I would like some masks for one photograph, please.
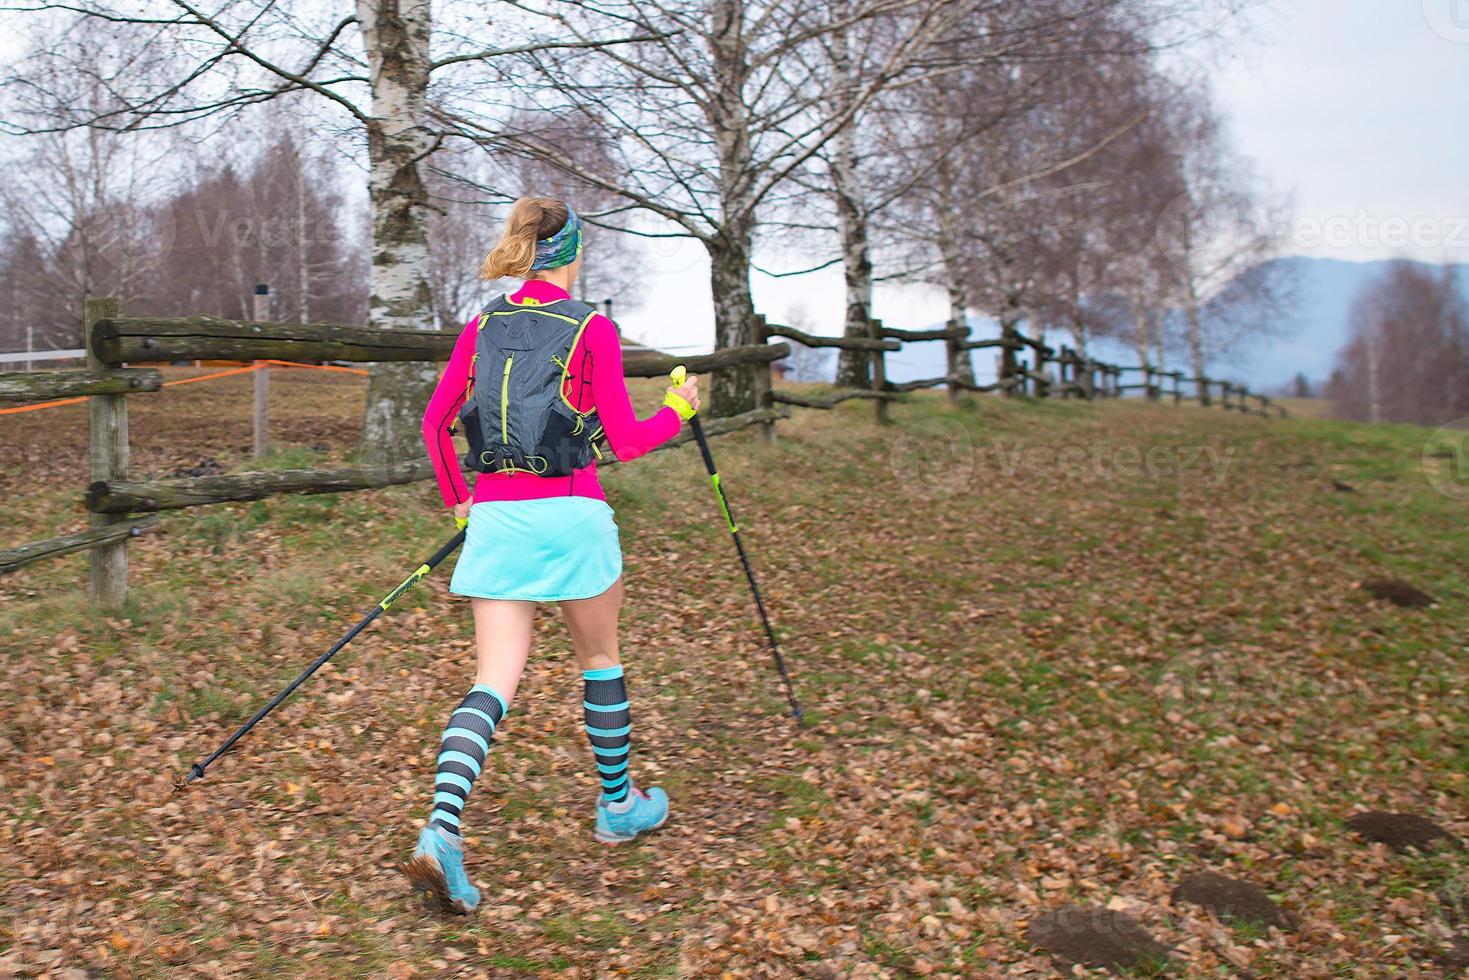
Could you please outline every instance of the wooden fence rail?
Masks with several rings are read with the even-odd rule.
[[[968,329],[964,327],[949,327],[940,329],[924,330],[908,330],[895,328],[883,327],[880,332],[881,337],[904,341],[913,342],[951,339],[962,340],[968,336]]]
[[[147,515],[122,523],[114,524],[27,544],[13,549],[0,550],[0,574],[11,572],[34,562],[104,545],[112,545],[137,536],[157,526],[159,519],[156,515]]]
[[[386,330],[327,323],[295,324],[256,319],[122,317],[115,300],[91,299],[85,305],[87,368],[81,371],[0,374],[0,400],[30,403],[85,396],[89,404],[92,479],[84,498],[93,528],[0,552],[0,574],[46,558],[89,550],[92,603],[100,608],[116,608],[126,595],[128,540],[157,526],[158,512],[286,494],[339,493],[432,479],[434,470],[426,459],[379,466],[251,472],[183,479],[140,481],[130,479],[126,396],[160,391],[165,386],[158,370],[124,368],[128,362],[186,360],[282,361],[298,363],[444,360],[458,338],[445,332]],[[1170,380],[1173,403],[1181,402],[1181,383],[1193,383],[1201,405],[1211,404],[1211,388],[1217,385],[1222,408],[1263,415],[1286,412],[1268,398],[1227,381],[1100,362],[1063,345],[1058,349],[1009,327],[1000,338],[970,339],[968,328],[954,323],[939,329],[911,330],[887,327],[872,318],[865,337],[822,337],[756,317],[754,334],[760,342],[682,358],[645,350],[624,355],[624,372],[630,377],[661,378],[680,363],[694,373],[730,370],[753,372],[758,407],[735,416],[705,419],[704,430],[710,437],[754,426],[773,439],[775,422],[790,417],[791,406],[829,410],[852,398],[873,400],[879,421],[886,421],[888,405],[907,392],[947,385],[952,399],[958,391],[1091,398],[1119,397],[1124,391],[1141,390],[1154,399],[1162,397],[1162,380]],[[871,387],[804,394],[771,389],[767,365],[791,355],[791,346],[780,339],[812,347],[862,351],[871,357]],[[944,376],[894,383],[887,380],[885,354],[912,342],[948,343],[950,369]],[[1003,351],[1000,378],[981,385],[957,373],[956,356],[991,347]],[[1121,384],[1124,371],[1141,371],[1141,383]],[[686,432],[659,449],[685,444],[692,436]],[[602,465],[618,462],[609,452]],[[1029,351],[1030,364],[1015,355]]]
[[[426,458],[375,467],[265,471],[145,482],[97,481],[89,486],[84,501],[89,512],[109,515],[159,512],[220,503],[246,502],[283,494],[316,495],[386,487],[432,479],[436,471]],[[789,417],[789,410],[766,408],[724,418],[710,419],[704,425],[706,435],[716,435]],[[656,448],[663,449],[687,442],[687,433]],[[608,453],[599,466],[615,465],[620,461]]]
[[[865,389],[835,389],[828,397],[802,395],[774,390],[770,395],[773,402],[797,406],[820,409],[832,409],[841,402],[852,399],[897,399],[900,395],[895,391],[877,391]]]
[[[156,392],[162,388],[162,374],[150,368],[101,372],[83,371],[55,371],[0,374],[0,400],[24,402],[37,402],[98,394],[124,394],[138,392]]]
[[[854,350],[881,351],[898,351],[903,346],[899,340],[875,338],[826,337],[813,335],[788,326],[763,324],[762,317],[763,335],[767,338],[782,338],[794,340],[806,347],[815,348],[836,348]]]

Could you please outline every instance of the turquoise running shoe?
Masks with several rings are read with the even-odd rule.
[[[422,894],[425,907],[447,913],[470,914],[481,900],[478,890],[470,884],[464,869],[462,844],[452,844],[433,827],[425,827],[420,834],[412,860],[400,867],[414,889]]]
[[[640,833],[659,828],[666,822],[669,814],[669,801],[666,792],[657,786],[646,792],[630,785],[629,789],[632,805],[627,811],[619,813],[611,810],[605,800],[599,800],[596,811],[595,839],[605,844],[615,844],[633,840]]]

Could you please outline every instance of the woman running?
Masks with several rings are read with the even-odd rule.
[[[525,198],[516,201],[503,234],[481,268],[482,279],[524,278],[520,290],[498,298],[464,328],[424,415],[423,432],[445,504],[467,525],[465,542],[449,590],[471,598],[477,645],[476,680],[442,735],[431,813],[404,873],[432,906],[467,915],[480,899],[464,872],[461,815],[470,790],[481,771],[494,733],[511,705],[529,653],[537,603],[559,603],[584,677],[585,723],[602,789],[595,810],[595,839],[609,844],[627,841],[666,822],[669,804],[663,789],[637,789],[629,775],[630,713],[616,635],[623,588],[618,527],[596,476],[602,435],[621,461],[636,458],[672,438],[700,406],[696,377],[665,394],[665,406],[645,421],[636,418],[625,382],[617,327],[591,307],[569,297],[581,267],[583,232],[578,215],[559,199]],[[465,463],[479,472],[471,498],[450,437],[460,425],[470,445]]]

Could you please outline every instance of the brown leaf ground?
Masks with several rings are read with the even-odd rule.
[[[798,414],[772,448],[739,434],[714,445],[812,724],[790,726],[741,574],[690,446],[606,474],[622,533],[629,587],[623,641],[634,705],[634,771],[671,791],[674,819],[645,843],[608,850],[590,838],[594,778],[580,726],[580,684],[560,621],[543,613],[533,662],[466,813],[471,874],[485,894],[476,918],[445,920],[422,913],[395,872],[426,813],[438,733],[472,671],[468,605],[446,592],[447,568],[426,581],[184,795],[169,785],[451,533],[429,485],[174,512],[132,548],[134,593],[123,615],[101,618],[84,608],[85,559],[64,558],[0,579],[0,844],[4,850],[0,974],[151,976],[1051,976],[1058,967],[1023,940],[1030,919],[1063,905],[1106,906],[1140,920],[1187,977],[1437,976],[1466,890],[1463,852],[1399,855],[1356,838],[1341,821],[1360,809],[1418,812],[1466,839],[1466,504],[1432,492],[1420,473],[1421,429],[1248,418],[1184,406],[976,403],[956,410],[923,396],[895,409],[896,425],[876,428],[866,404]],[[1,418],[0,532],[7,546],[84,525],[85,412],[65,408]],[[132,398],[136,474],[162,475],[206,463],[245,466],[249,380],[233,379]],[[360,381],[280,374],[272,392],[282,466],[339,458],[355,437]],[[1169,897],[1178,880],[1207,869],[1262,884],[1299,925],[1293,934],[1229,924]],[[1353,584],[1377,575],[1400,576],[1444,600],[1423,611],[1374,602]]]

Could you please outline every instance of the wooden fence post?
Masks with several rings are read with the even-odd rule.
[[[755,409],[768,409],[773,407],[772,393],[773,385],[774,362],[753,364],[753,385]],[[769,340],[769,333],[766,318],[757,312],[754,316],[754,328],[753,335],[761,344]],[[758,428],[758,435],[763,444],[772,445],[776,442],[776,433],[773,421],[761,423]]]
[[[90,437],[90,471],[92,481],[127,480],[129,466],[129,445],[126,394],[97,394],[88,397]],[[120,608],[126,599],[128,564],[127,537],[90,549],[89,593],[93,608],[112,610]],[[87,365],[92,372],[102,373],[111,369],[93,351],[92,328],[97,321],[119,317],[119,301],[114,298],[90,298],[85,301],[84,332]],[[91,514],[90,523],[94,529],[130,520],[126,515],[117,516]]]
[[[257,369],[253,373],[254,386],[253,421],[253,456],[258,459],[264,457],[268,450],[268,417],[269,367],[257,364]],[[252,317],[257,322],[269,321],[270,309],[269,285],[265,284],[256,284],[254,291]]]
[[[946,375],[952,379],[960,374],[959,363],[959,357],[971,358],[970,352],[959,348],[960,339],[948,339],[944,341],[946,350]],[[959,404],[961,391],[958,385],[951,380],[946,386],[946,394],[949,405],[954,406]],[[945,325],[947,329],[957,329],[962,325],[956,320],[948,320]],[[972,374],[972,371],[965,371],[966,375]]]
[[[1175,371],[1170,374],[1173,382],[1171,395],[1175,406],[1179,405],[1181,401],[1181,391],[1180,387],[1182,376],[1182,371]]]
[[[874,391],[881,391],[885,389],[887,382],[885,363],[885,351],[875,348],[872,352],[872,387]],[[876,422],[880,424],[890,422],[889,403],[887,399],[878,398],[874,400]],[[868,324],[869,336],[874,339],[881,339],[883,325],[881,319],[869,318]]]
[[[1023,369],[1020,363],[1020,355],[1022,347],[1014,322],[1001,318],[1001,339],[1003,343],[1000,349],[1000,363],[998,373],[999,382],[1003,384],[1002,392],[1007,397],[1023,396],[1025,392],[1026,379],[1018,373]]]
[[[1197,397],[1201,407],[1208,407],[1211,401],[1209,391],[1209,387],[1212,381],[1206,376],[1201,375],[1195,379],[1197,393]]]

